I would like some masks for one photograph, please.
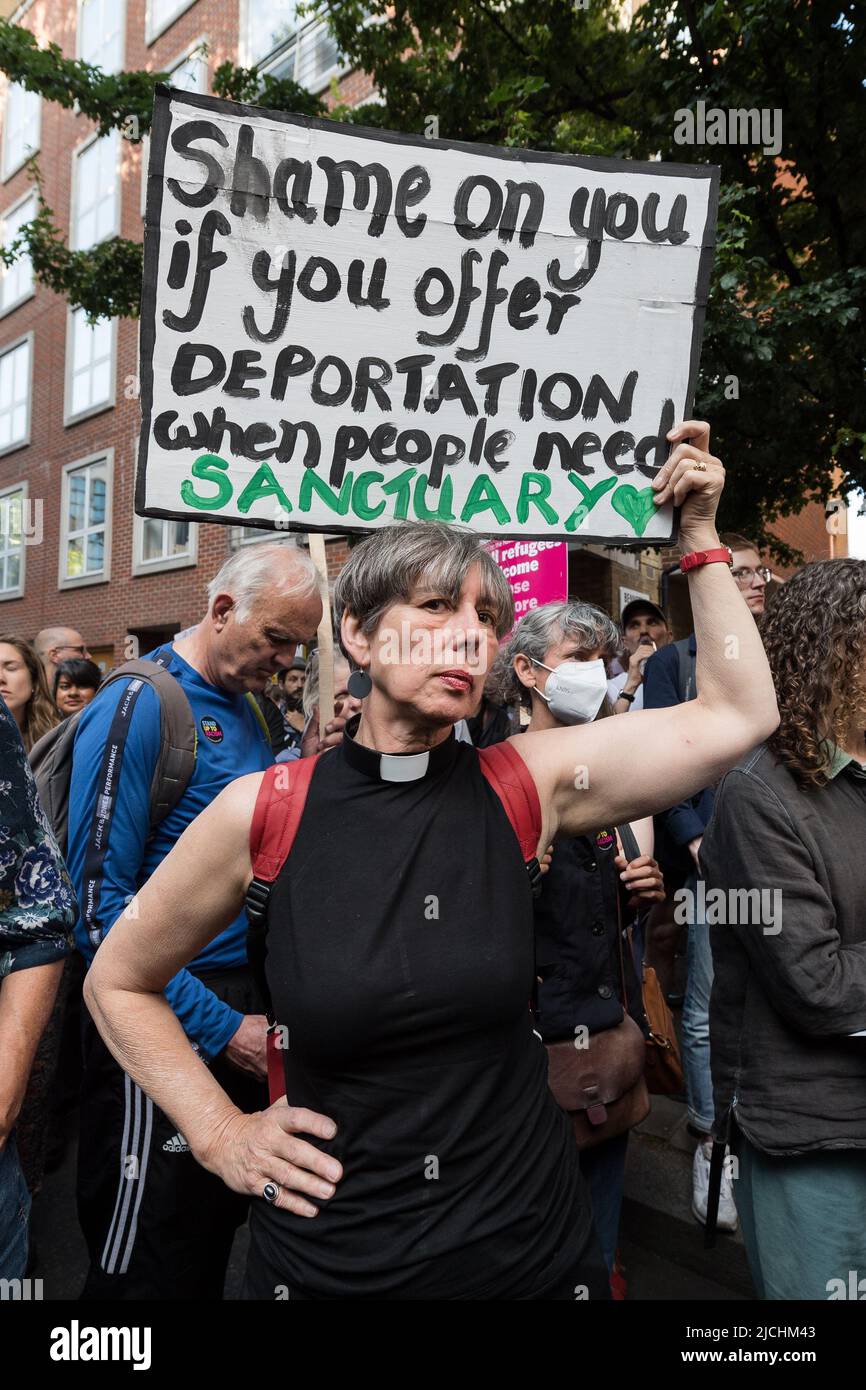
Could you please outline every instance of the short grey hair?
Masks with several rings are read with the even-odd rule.
[[[407,522],[383,527],[355,546],[337,579],[334,592],[335,627],[339,631],[343,614],[347,612],[359,619],[364,633],[370,635],[375,631],[388,607],[407,598],[418,583],[428,585],[450,601],[457,603],[467,574],[474,564],[481,569],[484,601],[494,611],[497,636],[501,638],[512,628],[514,613],[512,591],[504,574],[475,532],[440,522]]]
[[[318,574],[310,555],[293,541],[259,543],[239,548],[224,563],[207,586],[208,612],[219,593],[231,594],[235,605],[235,615],[238,621],[245,622],[250,618],[255,601],[265,590],[275,589],[284,597],[307,597],[318,589]],[[285,566],[277,562],[288,553],[296,561],[296,575],[287,575]]]
[[[591,651],[601,648],[605,658],[614,656],[621,648],[621,636],[618,626],[605,611],[593,605],[571,600],[548,603],[526,614],[520,621],[501,658],[508,669],[509,682],[504,691],[511,699],[519,698],[524,705],[531,708],[531,695],[529,690],[519,679],[514,669],[514,657],[524,655],[534,662],[543,663],[550,647],[568,638],[576,639],[579,650]]]

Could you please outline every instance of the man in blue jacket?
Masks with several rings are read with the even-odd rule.
[[[656,852],[668,878],[678,867],[685,874],[686,914],[674,920],[688,921],[687,980],[682,1017],[682,1048],[689,1122],[699,1137],[693,1163],[693,1214],[703,1223],[706,1219],[714,1112],[709,1039],[709,1005],[713,974],[709,929],[701,914],[695,913],[701,839],[713,813],[714,789],[708,788],[656,817]],[[695,698],[696,639],[694,635],[662,648],[648,660],[644,675],[644,708],[665,708]],[[765,590],[771,572],[762,564],[755,544],[740,535],[728,534],[720,538],[732,553],[732,573],[749,608],[758,621],[764,610]],[[719,1201],[718,1228],[734,1230],[738,1220],[729,1176],[725,1175]]]
[[[67,859],[81,905],[75,940],[89,964],[108,930],[189,824],[231,780],[265,768],[273,761],[269,742],[244,692],[260,690],[275,672],[292,664],[298,643],[313,640],[322,612],[315,569],[306,553],[282,541],[237,550],[208,586],[208,614],[160,654],[189,701],[196,730],[195,768],[181,800],[150,833],[151,785],[161,745],[160,700],[150,685],[118,680],[84,711],[76,737],[71,781]],[[100,1299],[220,1299],[235,1229],[246,1219],[246,1202],[195,1162],[182,1135],[118,1066],[88,1018],[85,1027],[85,1058],[78,1171],[78,1215],[90,1250],[90,1268],[82,1297]],[[246,915],[242,912],[189,967],[176,975],[164,992],[193,1046],[241,1108],[250,1111],[266,1106],[265,1018],[246,963]],[[109,806],[101,790],[114,784]]]

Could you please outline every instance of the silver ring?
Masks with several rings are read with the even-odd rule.
[[[267,1182],[264,1186],[262,1193],[263,1198],[270,1204],[275,1204],[279,1196],[280,1190],[279,1185],[273,1182]]]

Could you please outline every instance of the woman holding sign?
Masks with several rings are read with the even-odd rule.
[[[362,712],[352,736],[314,761],[305,796],[270,772],[237,780],[190,827],[105,940],[88,977],[87,1000],[107,1044],[127,1072],[171,1115],[201,1163],[254,1199],[246,1295],[253,1298],[556,1299],[606,1298],[608,1290],[568,1121],[548,1093],[546,1050],[532,1028],[528,1004],[534,981],[531,872],[539,846],[610,823],[637,819],[714,781],[776,727],[776,702],[760,638],[732,579],[713,524],[724,477],[704,424],[690,421],[670,433],[675,450],[654,481],[657,502],[682,506],[680,535],[698,637],[700,698],[678,707],[522,736],[481,753],[453,739],[454,722],[473,713],[513,609],[507,583],[475,535],[433,523],[383,528],[354,549],[338,581],[335,602]],[[161,993],[169,979],[236,915],[255,876],[261,874],[262,846],[282,844],[295,810],[289,857],[271,856],[266,973],[281,1036],[288,1098],[253,1116],[238,1111],[191,1049]]]

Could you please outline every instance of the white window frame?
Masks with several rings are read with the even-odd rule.
[[[5,245],[5,221],[12,214],[16,212],[30,199],[34,199],[34,216],[38,213],[37,189],[31,187],[0,214],[0,222],[3,226],[3,240]],[[31,273],[32,281],[30,289],[9,304],[4,307],[0,303],[0,319],[6,316],[35,295],[36,287],[31,264]]]
[[[20,559],[19,582],[15,589],[0,589],[0,602],[17,599],[23,597],[25,592],[26,541],[22,539]],[[25,512],[29,494],[28,480],[23,480],[0,488],[0,501],[11,495],[21,494]]]
[[[157,518],[147,518],[134,513],[133,534],[133,556],[132,575],[138,577],[178,569],[193,567],[198,564],[198,547],[199,523],[190,518],[183,518],[189,522],[190,550],[182,555],[171,556],[149,561],[143,560],[143,546],[145,530],[145,523],[149,520],[162,522],[163,526],[173,524],[172,520]]]
[[[234,550],[268,541],[274,541],[291,534],[286,530],[247,527],[242,525],[232,525],[229,529],[230,550]],[[248,530],[255,534],[245,534]]]
[[[27,422],[25,435],[22,439],[0,447],[0,457],[4,456],[29,445],[31,441],[32,407],[33,387],[34,332],[32,330],[19,336],[0,348],[0,358],[15,350],[25,342],[29,344],[29,375],[27,397]]]
[[[124,72],[126,65],[126,28],[127,14],[126,0],[112,0],[113,7],[120,10],[121,21],[120,26],[121,44],[120,65],[116,73],[106,75],[118,75]],[[81,16],[83,5],[83,0],[77,0],[76,15],[76,59],[91,62],[81,51],[81,37],[82,33]]]
[[[255,61],[262,73],[269,73],[279,66],[288,48],[294,43],[299,44],[317,28],[327,28],[326,21],[312,16],[308,16],[301,19],[292,37],[284,41],[274,50]],[[239,48],[242,66],[250,66],[254,62],[248,42],[249,14],[250,0],[240,0],[240,25]],[[313,94],[319,94],[328,88],[333,78],[340,78],[352,70],[349,66],[337,62],[318,77],[315,84],[306,89]]]
[[[147,190],[147,170],[149,162],[150,142],[150,134],[142,136],[141,145],[140,178],[140,211],[143,219],[146,214]],[[172,61],[167,64],[165,70],[169,77],[198,50],[207,48],[209,41],[207,34],[203,34],[190,44]],[[204,51],[202,58],[205,70],[205,84],[203,92],[207,92],[210,78],[208,56]]]
[[[36,94],[38,99],[37,113],[36,145],[13,164],[7,164],[7,131],[6,110],[8,103],[8,92],[11,85],[22,85],[10,83],[7,79],[4,96],[2,146],[0,153],[0,161],[2,165],[0,172],[0,181],[5,182],[24,166],[29,159],[41,149],[41,128],[42,100],[41,95]]]
[[[114,451],[113,446],[64,464],[62,471],[60,543],[58,562],[58,589],[65,590],[109,582],[111,573]],[[69,537],[68,525],[69,479],[72,473],[102,460],[106,465],[106,486],[104,568],[101,572],[68,578],[65,573],[66,550]]]
[[[118,131],[114,131],[110,136],[103,137],[96,133],[91,134],[74,147],[72,153],[72,169],[70,223],[70,245],[72,249],[91,249],[112,237],[120,235],[122,204],[122,182],[120,176],[121,150]],[[77,241],[77,234],[80,169],[79,161],[81,156],[100,139],[113,138],[116,144],[117,160],[115,171],[116,188],[115,197],[115,225],[97,241],[93,242],[86,248],[79,248]]]
[[[73,344],[75,314],[84,311],[70,307],[67,314],[65,357],[64,406],[64,426],[73,425],[114,407],[116,403],[117,352],[117,318],[109,320],[111,331],[110,380],[110,395],[103,401],[76,412],[72,411]]]
[[[145,43],[149,46],[164,33],[184,14],[192,7],[196,0],[176,0],[175,10],[168,19],[163,21],[158,27],[154,27],[152,17],[152,0],[147,0],[145,26]]]

